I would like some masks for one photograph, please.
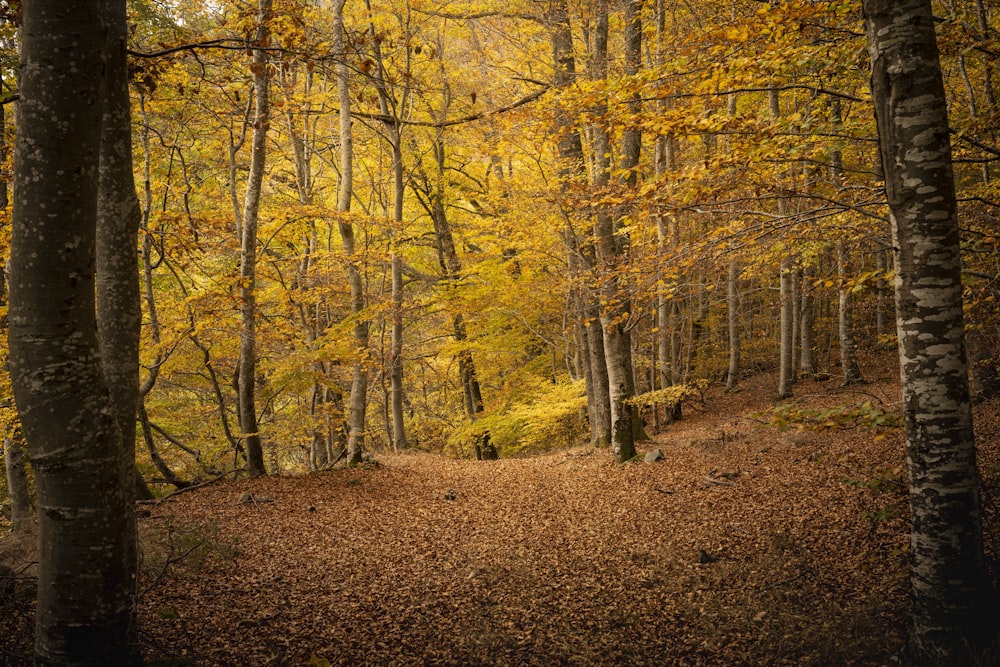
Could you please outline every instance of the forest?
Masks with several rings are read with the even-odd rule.
[[[464,560],[416,553],[481,587],[443,590],[525,617],[491,624],[497,644],[415,633],[411,641],[465,647],[435,654],[362,649],[247,648],[246,664],[607,664],[764,664],[988,664],[1000,653],[988,610],[995,610],[997,453],[992,430],[1000,387],[998,104],[993,77],[1000,59],[1000,17],[990,1],[523,0],[90,0],[64,12],[54,0],[0,1],[0,253],[6,262],[0,332],[0,419],[5,467],[3,531],[33,569],[20,570],[1,548],[0,580],[37,582],[37,612],[23,617],[24,596],[0,589],[0,604],[17,604],[0,658],[47,664],[140,664],[198,664],[240,664],[238,647],[181,657],[183,639],[153,629],[199,601],[157,597],[242,562],[293,558],[250,547],[252,527],[228,519],[273,513],[276,535],[313,534],[285,505],[339,513],[338,534],[357,523],[357,553],[407,568],[382,552],[423,518],[423,503],[464,509],[492,555],[461,538]],[[864,568],[885,557],[887,643],[832,652],[770,638],[750,649],[732,636],[705,637],[677,654],[648,626],[631,639],[649,650],[615,647],[615,630],[700,608],[681,587],[663,598],[658,587],[700,575],[633,563],[661,544],[655,525],[612,531],[607,518],[676,511],[684,489],[743,499],[725,512],[746,514],[748,469],[771,455],[766,438],[809,440],[783,448],[765,490],[825,500],[808,535],[847,511]],[[768,554],[801,564],[798,573],[747,567],[701,579],[692,596],[724,581],[765,591],[815,585],[803,608],[824,596],[812,546],[787,531],[756,538]],[[589,571],[601,571],[593,593],[624,605],[593,553],[618,562],[623,582],[647,592],[620,620],[568,606],[550,577],[585,597]],[[526,564],[517,529],[547,516],[574,561],[557,575]],[[738,560],[736,546],[692,532],[705,513],[668,522],[704,570]],[[569,639],[588,633],[543,624],[536,604],[556,615],[597,614],[594,653],[577,652]],[[231,621],[228,640],[288,614],[226,599],[260,613]],[[360,620],[391,608],[339,599]],[[475,513],[508,509],[505,535]],[[420,584],[399,584],[376,570],[366,576],[386,591]],[[799,462],[843,467],[806,480]],[[330,569],[368,571],[347,552]],[[779,618],[777,610],[755,610],[750,627]],[[399,522],[399,535],[378,527],[378,511]],[[528,658],[542,640],[567,647]],[[567,506],[602,529],[575,526]],[[884,625],[868,616],[846,634]],[[389,637],[412,629],[373,623]],[[726,599],[719,608],[750,608],[746,600]],[[601,496],[592,513],[577,495]],[[517,552],[502,570],[484,564]],[[271,572],[247,580],[275,586]]]

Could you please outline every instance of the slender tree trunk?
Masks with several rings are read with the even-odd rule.
[[[596,262],[592,243],[585,239],[574,229],[574,220],[568,206],[562,210],[567,222],[563,235],[569,257],[570,276],[575,292],[576,316],[580,322],[580,339],[583,345],[583,358],[592,446],[600,447],[611,444],[611,413],[603,339],[599,319],[599,308],[583,277],[593,271]],[[558,89],[571,85],[577,80],[571,28],[568,10],[565,0],[557,0],[550,5],[548,20],[550,24],[554,67],[553,85]],[[572,115],[560,108],[556,110],[554,128],[559,137],[558,150],[560,161],[560,186],[564,194],[568,193],[573,183],[586,182],[586,164],[580,132],[573,124]]]
[[[805,377],[812,377],[816,375],[816,370],[813,353],[814,343],[814,333],[815,311],[812,290],[812,275],[807,267],[803,267],[800,282],[800,325],[801,329],[800,336],[800,374]]]
[[[101,358],[96,317],[95,280],[98,182],[106,61],[105,4],[97,0],[69,3],[38,0],[24,5],[21,50],[10,290],[10,363],[13,388],[36,479],[41,552],[36,613],[35,665],[121,665],[130,663],[128,635],[132,617],[133,565],[127,562],[134,550],[129,547],[131,500],[134,496],[134,476],[124,474],[122,442]]]
[[[781,258],[779,269],[780,338],[779,359],[779,374],[778,399],[784,399],[793,396],[794,372],[794,343],[793,310],[796,306],[792,277],[793,266],[787,254]],[[770,111],[772,119],[780,119],[781,113],[779,91],[772,88],[769,92]],[[788,202],[784,196],[778,195],[778,215],[783,218],[788,214]]]
[[[953,665],[973,663],[972,651],[995,622],[994,610],[985,605],[993,601],[983,557],[981,496],[974,441],[963,330],[960,243],[946,101],[934,30],[934,19],[930,0],[864,0],[863,7],[872,65],[872,91],[892,226],[896,276],[897,322],[911,510],[911,583],[914,662],[923,665]]]
[[[404,327],[403,258],[398,236],[403,230],[405,186],[402,146],[402,125],[399,119],[399,109],[409,98],[409,77],[398,99],[387,84],[384,64],[379,40],[375,39],[376,27],[370,24],[370,29],[376,65],[376,88],[378,92],[380,110],[385,119],[385,136],[391,148],[393,161],[393,203],[392,228],[389,241],[390,246],[391,320],[391,334],[389,360],[391,431],[391,439],[394,451],[399,451],[408,447],[404,416],[404,370],[403,361]],[[366,0],[366,6],[371,13],[370,0]]]
[[[266,474],[255,401],[256,367],[257,363],[256,340],[256,254],[258,222],[262,186],[265,167],[270,108],[269,93],[268,58],[265,46],[269,36],[268,24],[271,12],[271,0],[258,0],[258,25],[251,66],[255,104],[250,167],[244,202],[240,265],[241,327],[238,377],[239,411],[240,424],[250,477],[257,477]]]
[[[602,304],[600,321],[603,329],[604,352],[607,369],[611,415],[611,446],[616,462],[624,462],[635,456],[632,410],[626,402],[631,395],[629,391],[629,377],[632,371],[627,365],[630,340],[624,319],[626,311],[623,301],[625,294],[619,289],[618,262],[620,254],[614,231],[615,219],[611,212],[603,209],[596,213],[594,226]],[[610,184],[611,150],[610,134],[601,120],[592,127],[593,138],[594,187],[600,191]],[[592,74],[598,81],[607,77],[608,13],[606,5],[602,5],[595,22],[593,50],[591,56]],[[607,107],[602,104],[596,115],[601,118]]]
[[[727,374],[726,391],[734,391],[738,383],[741,372],[741,352],[739,322],[739,269],[736,257],[730,257],[729,264],[727,286],[727,307],[729,350],[729,364]]]
[[[847,284],[849,268],[849,262],[845,243],[841,242],[837,247],[837,262],[839,279],[838,296],[838,326],[841,363],[843,379],[842,384],[848,386],[861,382],[861,374],[858,366],[853,321],[853,310],[851,300],[851,293]]]
[[[880,247],[876,252],[876,266],[879,272],[879,276],[876,282],[875,290],[876,300],[876,335],[880,337],[892,333],[890,319],[888,315],[890,298],[889,291],[886,286],[887,281],[882,277],[889,267],[889,262],[887,256],[887,252]]]
[[[351,200],[353,196],[353,140],[349,78],[349,70],[345,59],[341,59],[336,66],[338,89],[340,124],[340,185],[337,208],[339,219],[338,225],[345,254],[349,263],[348,268],[352,314],[356,318],[353,332],[358,358],[355,363],[349,403],[348,426],[348,465],[355,465],[361,462],[363,452],[367,406],[368,373],[366,368],[369,343],[369,324],[361,316],[365,303],[360,259],[357,255],[353,225],[350,220]],[[343,11],[347,0],[337,0],[334,4],[334,24],[333,47],[335,53],[346,53],[345,47]]]
[[[11,507],[11,530],[14,535],[24,536],[30,534],[33,530],[33,516],[24,457],[20,437],[16,434],[4,436],[4,450],[5,468],[8,494]]]

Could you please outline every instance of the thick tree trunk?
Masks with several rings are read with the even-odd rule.
[[[120,665],[129,663],[128,631],[132,620],[132,589],[129,539],[134,477],[123,475],[122,442],[100,356],[95,299],[97,195],[106,59],[104,2],[96,1],[69,3],[40,0],[25,4],[21,34],[21,67],[10,288],[10,362],[12,383],[36,479],[41,552],[36,613],[36,665]]]
[[[111,404],[121,437],[120,474],[129,486],[126,530],[121,536],[123,543],[123,568],[131,586],[130,597],[134,596],[138,582],[138,541],[134,502],[140,491],[151,495],[136,466],[135,455],[137,406],[139,398],[139,343],[142,318],[137,253],[141,212],[135,186],[132,155],[131,104],[129,95],[126,48],[128,27],[125,0],[105,0],[106,40],[105,94],[101,132],[98,185],[96,256],[96,306],[101,362],[111,399]]]
[[[250,477],[257,477],[266,474],[255,401],[257,356],[256,347],[256,253],[258,220],[265,163],[270,109],[269,96],[268,55],[264,47],[269,35],[268,25],[271,11],[271,0],[258,0],[258,26],[251,66],[255,104],[250,167],[244,202],[240,265],[241,322],[238,379],[238,396],[240,424]]]
[[[970,652],[996,618],[984,604],[992,600],[983,557],[981,495],[975,452],[964,345],[960,248],[945,92],[941,75],[930,0],[863,0],[872,66],[872,90],[892,225],[896,276],[897,322],[911,507],[911,584],[913,623],[912,645],[915,662],[922,665],[955,665],[973,662]]]

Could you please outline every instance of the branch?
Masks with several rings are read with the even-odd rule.
[[[233,38],[220,38],[216,39],[179,45],[172,47],[165,48],[159,51],[151,52],[144,52],[131,49],[127,50],[128,55],[141,58],[156,58],[182,51],[192,51],[200,49],[210,49],[241,50],[246,48],[246,41]]]
[[[472,122],[488,117],[505,113],[532,102],[540,97],[552,87],[547,85],[543,88],[533,92],[506,106],[449,120],[439,121],[419,121],[399,119],[385,114],[373,114],[361,112],[352,112],[352,116],[370,120],[375,120],[385,123],[424,127],[441,128]]]

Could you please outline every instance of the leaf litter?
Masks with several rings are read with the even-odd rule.
[[[217,483],[158,502],[140,522],[144,572],[138,611],[140,640],[151,664],[174,665],[894,665],[907,630],[907,514],[900,429],[861,427],[812,431],[762,423],[773,376],[750,378],[735,395],[710,390],[707,405],[687,407],[685,418],[640,448],[663,450],[664,462],[615,465],[608,450],[579,448],[531,458],[475,462],[418,453],[380,456],[381,465],[300,476]],[[891,362],[868,367],[874,381],[841,389],[835,380],[796,384],[797,404],[816,410],[864,399],[898,407],[898,380]],[[1000,419],[995,401],[977,407],[976,423],[985,487],[987,548],[996,563]],[[30,644],[30,609],[0,624],[8,656]]]

